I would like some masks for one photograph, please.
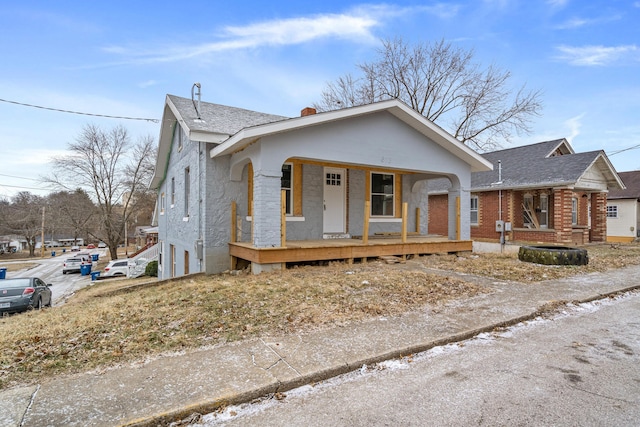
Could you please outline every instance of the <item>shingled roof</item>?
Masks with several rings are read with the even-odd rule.
[[[564,138],[482,154],[481,155],[495,166],[491,171],[471,173],[471,191],[479,191],[503,189],[518,189],[565,186],[576,184],[592,165],[597,163],[604,172],[609,185],[613,188],[618,188],[619,181],[603,150],[575,153],[570,144]],[[445,192],[451,184],[446,179],[430,181],[429,188],[432,193]]]
[[[621,172],[617,173],[621,179],[624,183],[627,189],[619,190],[621,189],[611,190],[607,196],[607,199],[640,199],[640,170],[635,171]]]
[[[289,117],[263,113],[234,107],[217,104],[204,102],[200,102],[200,120],[198,120],[198,115],[193,101],[188,98],[184,98],[173,95],[167,95],[168,100],[174,105],[180,117],[189,131],[202,132],[213,132],[220,134],[232,135],[245,128],[285,120]]]

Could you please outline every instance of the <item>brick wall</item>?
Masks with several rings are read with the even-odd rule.
[[[607,224],[606,211],[607,197],[606,193],[593,193],[591,196],[591,217],[591,240],[595,242],[602,242],[606,241],[607,235]]]
[[[437,234],[447,236],[448,234],[448,195],[444,194],[442,195],[430,195],[428,201],[428,234]]]

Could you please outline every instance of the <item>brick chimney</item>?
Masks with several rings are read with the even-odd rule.
[[[309,107],[307,107],[302,110],[301,111],[301,117],[312,115],[316,114],[316,109]]]

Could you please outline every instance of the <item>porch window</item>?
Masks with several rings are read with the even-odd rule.
[[[578,221],[578,199],[574,197],[573,199],[572,197],[572,225],[577,225]]]
[[[539,201],[539,223],[541,228],[548,228],[548,195],[541,193]]]
[[[616,205],[607,205],[607,218],[618,218],[618,206]]]
[[[394,185],[395,179],[394,174],[371,173],[371,216],[383,216],[392,217],[395,215],[394,202]]]
[[[478,225],[478,196],[471,196],[470,203],[470,221],[471,225]]]
[[[524,195],[523,202],[523,226],[529,228],[533,228],[534,223],[533,220],[533,196],[528,194]]]
[[[165,193],[163,192],[160,197],[160,214],[163,215],[165,211]]]
[[[286,191],[286,201],[285,199],[286,207],[286,215],[292,215],[293,197],[293,165],[290,163],[286,163],[282,166],[281,189]]]

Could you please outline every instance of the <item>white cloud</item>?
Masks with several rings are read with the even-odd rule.
[[[555,8],[561,8],[565,6],[566,6],[569,1],[570,0],[547,0],[547,4]]]
[[[582,120],[586,113],[583,113],[577,116],[576,116],[569,119],[564,122],[564,126],[569,129],[569,135],[565,138],[572,144],[574,139],[580,134],[580,129],[582,126]]]
[[[608,65],[614,62],[638,51],[637,45],[628,45],[608,47],[604,46],[580,46],[582,47],[561,45],[555,48],[562,53],[555,58],[567,62],[572,65],[583,66],[589,66]]]
[[[585,18],[581,18],[575,17],[568,20],[563,23],[556,26],[555,29],[567,30],[579,28],[586,26],[595,25],[619,20],[623,17],[620,15],[615,15],[593,19]]]
[[[228,26],[222,29],[219,35],[219,40],[197,45],[185,45],[166,47],[140,54],[141,50],[137,48],[128,48],[121,46],[111,46],[105,49],[107,52],[133,57],[135,62],[150,63],[177,61],[218,52],[241,49],[249,49],[267,46],[280,46],[301,44],[324,38],[346,39],[354,41],[371,43],[377,40],[372,31],[375,27],[380,25],[380,8],[373,7],[369,10],[359,9],[351,13],[339,14],[328,14],[260,22],[242,26]]]
[[[441,19],[449,19],[456,16],[461,6],[457,4],[436,3],[428,6],[402,7],[384,5],[364,5],[356,7],[344,13],[332,13],[265,21],[242,25],[227,26],[218,31],[217,38],[211,41],[194,45],[182,45],[164,46],[151,50],[138,47],[110,46],[103,49],[110,53],[131,58],[122,62],[147,63],[173,62],[224,51],[261,48],[267,46],[280,46],[297,45],[323,39],[338,39],[361,43],[377,43],[378,37],[373,33],[376,28],[397,17],[425,13],[431,14]]]
[[[141,82],[137,85],[141,88],[146,88],[157,85],[158,83],[157,81],[153,80],[146,80],[148,81]]]

